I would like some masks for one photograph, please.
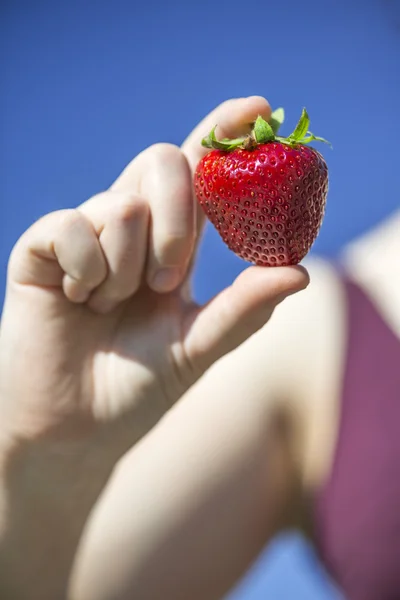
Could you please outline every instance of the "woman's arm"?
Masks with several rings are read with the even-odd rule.
[[[241,347],[220,361],[200,380],[143,441],[122,460],[87,526],[76,561],[70,596],[72,600],[139,598],[143,600],[219,599],[230,589],[276,532],[289,527],[302,526],[303,500],[328,461],[335,428],[334,354],[339,355],[341,330],[332,305],[340,304],[340,293],[334,276],[327,267],[316,265],[311,271],[311,284],[307,290],[290,299],[276,311],[270,323]],[[323,410],[315,403],[316,394],[320,400]]]
[[[281,528],[299,521],[300,478],[286,416],[266,390],[239,381],[226,362],[212,373],[172,410],[146,439],[122,460],[89,523],[77,561],[77,567],[70,597],[75,600],[138,598],[142,600],[220,599],[248,567],[269,539]],[[227,392],[224,382],[234,378],[236,390]]]
[[[65,595],[73,559],[88,515],[112,471],[112,466],[106,451],[94,451],[90,444],[79,440],[64,443],[41,439],[31,440],[24,436],[22,430],[18,436],[6,430],[3,412],[0,436],[0,598],[16,600],[63,599]]]

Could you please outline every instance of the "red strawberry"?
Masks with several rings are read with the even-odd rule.
[[[308,132],[309,118],[305,109],[293,133],[287,139],[275,135],[284,117],[283,109],[279,109],[273,113],[270,125],[258,116],[251,135],[245,138],[216,140],[214,128],[202,144],[213,149],[199,163],[196,169],[194,181],[196,195],[205,213],[230,249],[243,259],[264,266],[280,266],[298,264],[309,251],[319,232],[324,215],[328,188],[328,169],[323,157],[314,149],[306,145],[313,141],[326,141]]]

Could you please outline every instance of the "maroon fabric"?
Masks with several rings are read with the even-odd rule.
[[[339,434],[333,466],[329,479],[318,495],[316,503],[315,522],[318,546],[325,564],[348,600],[400,600],[400,342],[384,321],[373,304],[354,283],[346,282],[348,302],[349,332],[347,364],[344,382]]]

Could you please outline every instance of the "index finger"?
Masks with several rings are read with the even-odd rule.
[[[183,143],[181,148],[186,157],[193,175],[199,160],[211,151],[201,145],[201,140],[208,135],[213,127],[217,125],[216,134],[218,138],[226,137],[233,138],[250,133],[252,125],[259,115],[269,122],[271,115],[271,108],[267,100],[260,96],[251,96],[246,98],[231,99],[221,104],[204,118],[194,129]],[[196,210],[196,243],[188,272],[190,276],[196,256],[196,252],[206,216],[198,203]],[[190,286],[190,281],[188,276],[186,282],[185,292],[188,293]]]
[[[233,138],[250,133],[252,123],[256,120],[257,116],[261,115],[265,120],[269,121],[271,114],[271,108],[268,102],[264,97],[258,96],[252,96],[245,98],[231,99],[221,104],[203,119],[195,128],[183,143],[181,148],[186,157],[193,173],[199,160],[211,150],[201,146],[201,140],[208,135],[213,127],[217,125],[216,134],[218,138],[226,137]]]

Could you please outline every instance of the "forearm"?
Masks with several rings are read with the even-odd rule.
[[[72,443],[64,446],[46,441],[30,441],[20,438],[9,439],[1,443],[0,501],[1,505],[0,522],[0,596],[17,600],[52,600],[65,597],[68,579],[73,559],[85,521],[110,472],[94,464],[82,445]]]
[[[265,401],[265,390],[260,389],[258,395],[244,383],[243,389],[236,385],[227,396],[223,374],[219,371],[218,376],[196,386],[164,419],[142,443],[125,457],[116,471],[89,523],[76,562],[71,596],[72,600],[110,600],[136,597],[142,600],[187,600],[220,599],[245,571],[271,537],[281,528],[295,522],[298,489],[291,454],[285,435],[278,425],[274,402]]]

